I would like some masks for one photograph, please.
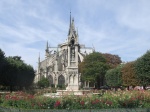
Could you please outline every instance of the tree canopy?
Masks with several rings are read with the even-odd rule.
[[[110,67],[111,69],[116,67],[120,64],[122,63],[121,58],[117,55],[115,55],[107,53],[103,53],[103,55],[105,58],[107,63]]]
[[[120,87],[122,84],[122,76],[121,71],[122,65],[117,66],[116,68],[108,70],[106,73],[105,77],[106,79],[106,83],[108,86],[115,87]]]
[[[109,67],[108,66],[106,63],[106,60],[101,53],[95,52],[93,53],[92,53],[88,55],[85,57],[83,62],[79,64],[79,69],[82,75],[81,76],[81,80],[86,81],[92,82],[94,83],[96,82],[98,87],[102,85],[103,85],[104,81],[104,76]]]
[[[136,62],[129,62],[125,64],[121,71],[122,73],[122,78],[124,87],[125,86],[134,86],[132,87],[139,85],[139,81],[135,72],[134,63]]]
[[[140,80],[140,84],[144,86],[144,87],[148,85],[150,85],[150,51],[147,51],[144,55],[137,59],[135,63],[135,69],[138,79]]]
[[[17,87],[21,88],[24,87],[29,87],[32,83],[34,79],[35,73],[34,75],[34,70],[32,66],[28,65],[21,60],[21,57],[17,56],[13,56],[15,57],[5,57],[5,64],[1,65],[3,64],[0,64],[3,68],[2,72],[1,70],[0,79],[1,85],[5,86],[9,86],[10,88]]]
[[[2,84],[2,78],[4,67],[6,63],[5,53],[0,49],[0,84]]]

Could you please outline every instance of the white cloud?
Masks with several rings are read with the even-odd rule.
[[[125,61],[129,61],[134,60],[141,55],[147,51],[150,47],[149,40],[150,32],[149,34],[150,24],[149,20],[150,18],[150,10],[149,6],[150,2],[145,0],[143,1],[138,0],[128,1],[130,0],[124,1],[115,0],[117,1],[101,0],[88,0],[66,1],[60,2],[53,0],[43,0],[45,1],[38,0],[34,1],[30,0],[0,0],[0,46],[7,56],[12,55],[17,55],[21,56],[24,61],[34,66],[34,69],[37,65],[37,60],[39,52],[41,53],[41,58],[45,58],[44,57],[45,44],[48,39],[50,46],[56,46],[59,44],[64,42],[67,37],[68,30],[69,24],[69,16],[70,6],[72,9],[72,14],[75,18],[75,24],[78,28],[79,36],[79,40],[81,44],[84,44],[88,47],[92,47],[92,43],[97,51],[110,53],[114,54],[118,54]]]
[[[150,9],[149,4],[150,6],[150,1],[146,0],[134,0],[132,1],[126,1],[125,3],[125,1],[121,3],[116,7],[112,9],[116,15],[117,22],[122,26],[125,26],[129,28],[141,31],[149,31],[150,27],[150,20],[149,22],[150,17],[149,12],[150,14]],[[114,6],[111,6],[108,8],[112,8]]]

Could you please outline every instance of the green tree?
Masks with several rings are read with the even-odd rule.
[[[2,83],[5,86],[9,86],[11,91],[12,91],[14,87],[18,87],[16,88],[21,89],[24,87],[26,87],[26,88],[30,86],[32,83],[34,79],[34,75],[35,76],[33,67],[31,67],[31,66],[24,63],[21,59],[21,57],[17,56],[13,57],[10,57],[6,58],[7,62],[7,63],[4,68],[3,72]]]
[[[81,76],[81,80],[84,81],[88,81],[92,83],[96,83],[97,85],[97,87],[104,85],[104,76],[106,72],[108,69],[108,65],[106,64],[106,60],[101,53],[95,52],[93,53],[92,53],[88,55],[85,57],[83,62],[79,64],[79,71],[80,71],[82,75]]]
[[[108,70],[105,75],[106,80],[106,84],[109,86],[114,87],[116,88],[121,86],[122,84],[122,76],[121,71],[122,65],[117,66],[116,68]]]
[[[140,83],[144,88],[148,85],[150,85],[150,50],[148,51],[142,56],[136,60],[135,65],[135,69],[137,76],[140,81]]]
[[[5,53],[0,49],[0,84],[2,84],[2,79],[4,74],[3,73],[4,67],[6,63]]]
[[[130,87],[128,86],[133,86],[134,87],[138,85],[139,85],[139,81],[135,72],[134,65],[135,62],[129,62],[125,64],[121,71],[122,73],[123,86]]]
[[[42,77],[40,81],[37,82],[37,85],[40,87],[44,87],[42,88],[46,87],[49,87],[49,82],[48,78]]]

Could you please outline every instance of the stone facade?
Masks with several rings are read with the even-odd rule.
[[[63,85],[67,86],[66,90],[78,90],[80,85],[80,75],[81,75],[78,71],[78,64],[83,61],[85,55],[86,55],[93,52],[93,49],[89,47],[88,48],[83,45],[79,44],[79,38],[77,30],[75,28],[74,21],[75,20],[71,18],[71,14],[70,16],[70,22],[68,36],[68,37],[65,43],[60,44],[56,47],[49,47],[48,42],[47,43],[45,53],[45,58],[42,62],[39,55],[38,63],[38,67],[37,72],[35,78],[35,82],[39,81],[41,78],[43,76],[48,78],[50,82],[50,84],[54,84],[56,88],[57,85]]]

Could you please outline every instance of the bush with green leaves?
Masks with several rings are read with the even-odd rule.
[[[119,87],[122,85],[122,78],[121,69],[123,65],[120,65],[116,67],[116,68],[108,70],[105,75],[106,84],[111,87],[116,87],[114,88]]]
[[[49,82],[48,78],[42,77],[40,81],[37,82],[37,86],[41,88],[44,88],[49,87]]]

